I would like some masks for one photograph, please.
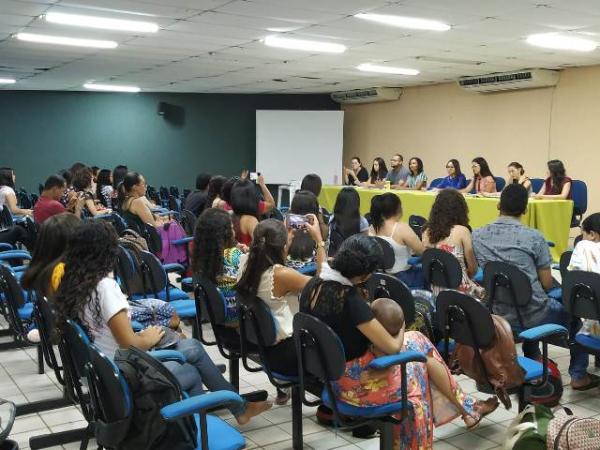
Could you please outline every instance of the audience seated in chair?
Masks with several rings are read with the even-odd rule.
[[[484,289],[471,279],[478,270],[477,262],[474,254],[471,233],[469,226],[468,207],[464,197],[458,191],[451,189],[443,189],[437,196],[431,209],[429,218],[422,235],[424,246],[428,248],[436,248],[452,254],[459,261],[462,271],[462,281],[457,290],[481,299],[484,297]],[[433,294],[439,293],[440,287],[432,286]]]
[[[375,374],[365,371],[366,364],[378,354],[395,354],[407,349],[425,354],[427,358],[426,364],[413,363],[407,366],[409,385],[408,397],[414,409],[414,419],[404,430],[396,429],[396,449],[401,444],[406,448],[432,448],[434,424],[439,426],[461,415],[469,428],[475,427],[483,417],[493,411],[499,405],[495,397],[482,402],[463,393],[432,343],[419,332],[404,332],[403,315],[387,302],[375,303],[375,314],[363,297],[359,287],[368,280],[382,256],[380,247],[374,239],[360,234],[349,238],[342,245],[330,266],[325,264],[318,279],[311,283],[302,294],[300,302],[300,311],[312,315],[329,325],[339,337],[344,347],[347,364],[345,374],[338,384],[340,399],[356,406],[368,406],[383,405],[393,402],[400,396],[398,389],[401,383],[394,368],[391,373],[376,375],[385,378],[390,382],[381,384],[365,382]],[[437,390],[438,395],[432,395],[432,389]],[[384,392],[375,392],[379,386]]]
[[[243,256],[238,277],[237,289],[241,301],[250,307],[258,299],[262,300],[272,311],[277,330],[277,343],[268,349],[267,355],[269,368],[274,372],[286,375],[297,375],[296,353],[293,338],[293,315],[298,312],[298,296],[311,278],[285,266],[289,246],[294,234],[294,230],[287,230],[283,222],[273,219],[267,219],[256,226],[252,243],[248,254]],[[312,223],[308,224],[306,230],[314,241],[319,242],[316,258],[318,272],[325,258],[324,244],[321,238],[319,226],[316,216],[312,215]]]
[[[231,207],[238,220],[235,222],[237,240],[242,244],[249,245],[252,241],[252,236],[260,216],[270,211],[275,205],[275,201],[266,186],[263,174],[259,175],[257,182],[263,195],[265,200],[261,202],[254,183],[245,178],[245,172],[241,179],[235,182],[231,190]]]
[[[30,209],[22,209],[17,206],[17,199],[15,191],[15,186],[16,176],[14,170],[11,168],[0,168],[0,209],[6,207],[12,215],[23,216],[31,216],[34,212]]]
[[[90,168],[84,167],[73,174],[72,184],[76,194],[80,198],[84,200],[84,205],[85,209],[92,217],[106,212],[106,208],[101,205],[97,206],[95,202],[95,198],[92,183],[92,172]]]
[[[424,246],[416,234],[409,225],[400,221],[402,217],[402,206],[400,198],[392,193],[386,193],[372,198],[370,211],[372,223],[370,234],[377,236],[390,243],[394,252],[395,262],[392,268],[385,271],[393,274],[411,288],[423,288],[423,276],[420,268],[412,267],[407,263],[412,254],[420,256],[424,250]]]
[[[108,209],[113,209],[113,200],[116,195],[116,191],[113,187],[113,177],[112,173],[110,169],[103,169],[98,172],[96,183],[96,188],[95,190],[96,198],[101,204],[103,206]]]
[[[128,172],[119,186],[118,195],[118,200],[121,210],[121,214],[128,224],[129,228],[136,230],[142,230],[145,223],[156,227],[163,225],[167,220],[160,217],[155,217],[150,209],[151,205],[145,196],[147,187],[146,182],[143,176],[136,172]]]
[[[547,169],[546,178],[541,189],[535,196],[536,199],[559,199],[568,200],[572,199],[572,194],[571,189],[572,183],[572,179],[566,175],[566,170],[562,161],[558,160],[552,160],[547,163]]]
[[[69,202],[65,208],[60,201],[66,188],[66,182],[64,178],[59,175],[51,175],[46,181],[42,192],[39,199],[34,206],[33,211],[33,216],[36,223],[41,224],[52,216],[70,211],[74,213],[79,218],[85,200],[77,196],[75,192],[71,192]]]
[[[112,275],[118,253],[118,242],[116,233],[110,224],[103,222],[83,222],[73,234],[64,257],[65,271],[53,301],[57,314],[57,327],[61,330],[69,319],[80,322],[97,347],[108,356],[113,356],[117,349],[134,346],[142,350],[152,349],[159,343],[165,333],[161,327],[152,326],[134,334],[128,315],[128,302]],[[173,373],[185,391],[193,395],[204,392],[203,384],[210,390],[222,390],[235,391],[232,385],[224,379],[220,371],[207,354],[200,342],[194,339],[180,339],[174,348],[185,356],[186,363],[182,364],[171,361],[165,362],[165,366]],[[241,425],[270,407],[269,402],[246,402],[241,406],[237,406],[231,411]]]
[[[351,236],[359,233],[368,234],[369,224],[365,218],[360,214],[360,198],[358,193],[355,188],[345,187],[338,194],[335,202],[334,209],[329,221],[329,229],[328,256],[334,256],[343,241]]]
[[[196,189],[185,198],[184,209],[191,211],[195,216],[199,216],[206,207],[206,201],[208,197],[208,188],[211,177],[209,174],[201,173],[196,177],[195,186]]]
[[[546,292],[553,288],[551,269],[552,259],[548,245],[540,232],[521,223],[520,218],[527,210],[528,197],[527,190],[520,184],[512,184],[503,189],[498,207],[500,212],[500,217],[490,224],[473,231],[473,246],[478,263],[483,267],[489,262],[499,261],[508,263],[518,268],[529,278],[532,289],[532,297],[530,303],[520,308],[526,329],[548,323],[563,325],[574,332],[576,327],[580,327],[582,322],[576,321],[570,325],[571,318],[559,301],[549,297]],[[575,389],[587,388],[592,383],[597,384],[597,380],[590,377],[587,373],[587,355],[579,350],[571,348],[571,359],[569,369],[571,377],[571,386]],[[493,312],[504,317],[515,331],[519,329],[518,319],[514,308],[508,307]],[[532,359],[542,358],[537,342],[525,342],[523,346],[524,355]]]
[[[472,162],[473,177],[467,186],[460,191],[466,193],[474,192],[475,194],[488,193],[493,193],[497,192],[496,181],[485,159],[481,157],[476,157]]]

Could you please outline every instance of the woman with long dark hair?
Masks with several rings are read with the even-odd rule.
[[[423,244],[429,248],[437,248],[452,254],[457,258],[462,269],[462,281],[459,290],[479,298],[483,298],[485,290],[472,280],[478,268],[477,261],[475,257],[469,224],[468,209],[464,196],[455,190],[445,189],[438,194],[431,209],[429,219],[423,232]],[[436,295],[441,290],[433,285],[433,290]]]
[[[75,191],[79,197],[83,199],[85,208],[92,217],[106,212],[104,206],[100,207],[96,205],[92,186],[92,180],[93,176],[90,168],[85,167],[75,172],[72,181]]]
[[[206,204],[205,208],[223,208],[224,202],[220,196],[224,185],[227,181],[226,177],[220,175],[216,175],[210,178],[207,194]]]
[[[388,171],[384,160],[380,157],[376,157],[373,161],[372,168],[370,172],[369,179],[366,183],[361,183],[361,185],[368,187],[381,185],[386,178]]]
[[[316,254],[315,249],[316,243],[306,230],[298,230],[294,235],[289,247],[286,265],[298,270],[315,263]],[[292,214],[305,216],[309,214],[314,214],[318,219],[319,215],[319,205],[316,197],[312,192],[300,190],[295,192],[290,206],[289,213]]]
[[[113,276],[112,272],[117,262],[118,250],[118,237],[114,229],[109,223],[102,221],[83,222],[72,235],[64,257],[65,271],[53,301],[57,314],[57,329],[63,329],[68,319],[79,321],[92,341],[107,355],[112,357],[118,348],[127,348],[132,345],[142,350],[150,350],[162,339],[164,332],[161,327],[151,326],[138,333],[134,333],[127,313],[129,306],[127,300]],[[201,343],[195,339],[181,339],[174,348],[185,356],[186,363],[182,364],[170,361],[163,363],[178,380],[183,390],[192,395],[197,395],[204,392],[203,384],[210,390],[224,390],[235,391],[232,385],[224,379],[220,371],[208,356]],[[241,407],[232,408],[232,412],[241,426],[271,406],[268,402],[247,402]]]
[[[416,157],[412,157],[409,161],[408,165],[410,172],[406,182],[405,189],[414,190],[425,190],[427,183],[427,176],[424,170],[423,162],[420,158]]]
[[[343,241],[352,235],[360,233],[368,234],[369,225],[366,219],[360,213],[360,198],[358,193],[355,188],[349,187],[343,187],[338,194],[334,206],[334,210],[329,222],[329,232],[328,255],[333,256]]]
[[[464,193],[469,193],[474,190],[476,194],[489,193],[493,193],[497,192],[495,179],[486,160],[482,157],[477,157],[472,160],[473,177],[470,182],[465,188],[461,190]]]
[[[572,199],[572,194],[571,189],[572,183],[572,179],[566,175],[566,170],[562,161],[558,160],[550,160],[547,164],[547,177],[542,188],[535,198],[540,199],[564,199],[562,200]]]
[[[460,162],[456,159],[451,159],[446,163],[446,168],[448,175],[442,181],[435,189],[442,189],[449,188],[461,190],[467,186],[466,176],[461,172]]]
[[[97,176],[96,187],[96,197],[101,203],[105,207],[111,209],[113,208],[113,199],[114,189],[112,183],[112,172],[108,169],[103,169],[99,171]]]
[[[241,302],[252,305],[258,296],[270,309],[276,325],[276,345],[267,350],[268,365],[273,371],[289,375],[297,375],[297,365],[292,323],[294,314],[298,311],[298,296],[311,278],[285,266],[290,241],[295,233],[279,220],[268,219],[261,222],[256,226],[249,253],[243,257],[238,276],[237,291]],[[308,215],[309,220],[304,229],[317,244],[316,264],[318,273],[325,258],[325,244],[322,240],[316,215]]]
[[[123,179],[119,186],[118,193],[118,202],[120,206],[120,213],[131,228],[140,230],[144,228],[144,224],[149,224],[156,227],[163,225],[167,220],[160,217],[155,217],[149,207],[148,202],[145,196],[147,187],[146,182],[143,176],[136,172],[128,172]]]
[[[422,288],[424,283],[422,269],[411,267],[408,263],[408,259],[412,254],[421,255],[424,250],[423,244],[408,224],[401,222],[402,214],[402,206],[400,198],[392,193],[386,193],[372,198],[370,211],[372,223],[370,233],[388,242],[394,250],[395,265],[386,272],[393,274],[405,283],[409,288]]]

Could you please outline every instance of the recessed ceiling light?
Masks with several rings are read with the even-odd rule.
[[[118,43],[114,41],[77,38],[36,34],[30,33],[19,33],[15,35],[17,39],[30,42],[53,44],[62,45],[110,49],[118,47]]]
[[[125,92],[136,93],[141,91],[140,87],[135,86],[117,85],[106,84],[86,83],[83,87],[90,90],[108,91],[119,92]]]
[[[372,72],[388,74],[404,75],[413,76],[420,74],[419,70],[407,68],[388,66],[377,65],[368,63],[358,65],[357,68],[358,70],[366,72]]]
[[[0,84],[12,84],[16,83],[16,80],[11,78],[0,78]]]
[[[292,38],[282,37],[275,35],[265,37],[264,44],[268,46],[296,50],[310,51],[320,53],[320,52],[327,53],[344,53],[347,47],[341,44],[325,42],[306,40]]]
[[[563,50],[570,50],[584,52],[590,52],[596,49],[599,44],[591,40],[570,36],[563,35],[555,33],[545,33],[543,34],[534,34],[527,37],[526,42],[531,45],[545,48],[549,48]]]
[[[360,13],[353,16],[357,18],[367,20],[401,28],[437,31],[446,31],[451,29],[450,25],[439,21],[419,18],[380,14],[366,13]]]
[[[160,29],[157,24],[149,22],[126,20],[92,16],[51,12],[45,14],[45,21],[65,25],[103,29],[124,31],[143,32],[156,32]]]

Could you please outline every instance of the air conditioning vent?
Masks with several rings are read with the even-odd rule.
[[[377,102],[398,100],[402,92],[401,88],[374,87],[374,88],[359,89],[347,91],[341,91],[332,93],[331,96],[332,100],[338,103],[362,103]]]
[[[559,72],[554,70],[540,69],[526,70],[521,71],[491,74],[475,77],[466,77],[458,80],[459,86],[467,90],[478,92],[489,92],[519,89],[526,89],[553,86],[558,82],[559,76]]]

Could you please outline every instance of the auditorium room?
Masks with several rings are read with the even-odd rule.
[[[0,450],[39,449],[176,450],[600,450],[600,193],[600,51],[600,3],[596,0],[0,0]]]

